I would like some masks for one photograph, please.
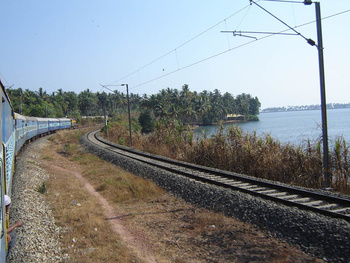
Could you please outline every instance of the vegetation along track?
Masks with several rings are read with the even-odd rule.
[[[97,131],[83,135],[81,142],[87,150],[112,163],[121,167],[130,172],[151,180],[174,195],[196,206],[205,208],[231,216],[243,221],[253,224],[275,236],[297,246],[306,252],[330,262],[350,262],[350,222],[347,215],[348,197],[341,199],[332,197],[338,195],[334,193],[328,195],[320,195],[323,191],[303,191],[278,183],[269,183],[265,180],[257,179],[250,179],[250,177],[176,161],[166,158],[145,153],[109,142],[100,137]],[[301,201],[308,202],[304,209],[297,207]],[[316,212],[308,207],[316,207],[317,203],[322,209]]]
[[[200,181],[244,192],[290,206],[295,206],[304,209],[323,214],[327,216],[344,219],[350,222],[350,200],[342,198],[319,193],[265,181],[247,177],[233,173],[182,162],[158,156],[140,152],[132,149],[114,144],[103,139],[98,135],[98,131],[93,131],[88,136],[89,140],[94,143],[104,147],[106,149],[127,157],[171,172],[177,174]]]

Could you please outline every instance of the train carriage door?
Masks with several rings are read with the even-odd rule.
[[[0,93],[1,102],[0,105],[0,119],[1,117],[0,126],[0,140],[1,145],[0,150],[0,196],[0,235],[1,239],[0,240],[2,240],[3,233],[4,227],[3,217],[4,213],[3,191],[2,190],[3,182],[4,168],[4,164],[3,162],[4,158],[3,145],[2,126],[2,105],[4,102],[3,94],[3,90],[1,86]],[[1,241],[0,248],[0,255],[3,254],[2,242]],[[2,83],[0,81],[1,85],[2,87]]]
[[[5,184],[5,179],[6,175],[4,169],[4,157],[5,159],[4,150],[4,146],[5,145],[1,144],[0,151],[0,242],[1,240],[0,249],[0,260],[6,255],[7,243],[7,239],[5,233],[6,225],[6,211],[4,202]]]
[[[5,102],[5,98],[3,96],[2,89],[1,91],[1,98],[0,113],[0,119],[1,117],[0,126],[0,134],[1,142],[5,141],[4,140],[3,136],[4,136],[5,132],[2,130],[5,128],[2,124],[2,123],[5,118],[3,115],[4,115],[3,107],[2,107]]]
[[[5,174],[4,169],[4,161],[5,159],[3,147],[3,128],[2,123],[3,117],[2,106],[5,102],[5,98],[3,96],[3,87],[0,88],[0,97],[1,101],[0,106],[0,119],[1,117],[0,126],[0,144],[1,142],[0,151],[0,261],[6,254],[6,235],[4,239],[5,225],[6,220],[4,220],[4,219],[6,215],[4,201],[4,178]],[[0,81],[1,86],[3,85]]]

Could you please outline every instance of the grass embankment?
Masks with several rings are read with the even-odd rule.
[[[217,134],[210,137],[199,138],[195,139],[192,131],[175,122],[160,121],[157,125],[155,131],[148,135],[142,135],[134,130],[133,135],[133,147],[142,150],[176,159],[216,168],[295,185],[319,189],[324,185],[322,161],[322,148],[321,141],[313,142],[309,140],[299,147],[289,144],[284,144],[268,135],[260,137],[255,133],[251,134],[244,132],[236,125],[224,130],[222,124]],[[330,172],[333,178],[332,183],[332,189],[346,194],[350,193],[350,161],[349,149],[344,139],[340,138],[336,142],[329,155],[330,163]],[[116,124],[109,129],[109,139],[119,143],[129,144],[127,127],[120,124]]]
[[[131,250],[123,237],[115,233],[112,228],[113,220],[106,220],[105,209],[91,192],[86,190],[86,181],[90,183],[97,192],[107,200],[118,213],[115,219],[130,229],[135,236],[141,237],[145,246],[150,246],[155,258],[160,262],[245,262],[249,261],[270,262],[322,262],[300,251],[300,250],[261,232],[255,227],[207,210],[194,207],[179,200],[166,193],[151,182],[147,181],[128,173],[117,167],[81,150],[78,140],[83,132],[77,131],[64,131],[50,137],[50,144],[42,154],[44,167],[53,176],[45,185],[45,194],[50,202],[53,209],[56,223],[65,229],[60,241],[64,249],[63,253],[69,254],[69,262],[143,262],[134,250]],[[66,152],[62,153],[64,143]],[[79,175],[85,179],[80,180]]]

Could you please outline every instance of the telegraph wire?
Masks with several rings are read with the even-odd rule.
[[[282,20],[264,8],[255,2],[256,1],[250,0],[251,3],[253,3],[267,13],[273,17],[286,26],[291,30],[295,32],[296,34],[301,36],[303,38],[308,42],[310,40],[297,31],[292,27],[290,26]]]
[[[249,7],[241,20],[238,24],[236,28],[236,30],[240,27],[243,22],[248,14],[251,8],[251,5],[249,5]],[[229,44],[229,50],[231,47],[230,43],[229,38],[230,40],[229,36],[227,36]],[[226,19],[225,21],[226,31],[227,29]]]
[[[207,32],[220,24],[230,18],[244,10],[249,7],[249,8],[245,15],[240,23],[241,24],[250,9],[251,5],[248,5],[221,21],[199,34],[172,50],[142,67],[137,70],[118,80],[113,82],[118,82],[136,73],[159,60],[175,51],[176,55],[178,69],[162,75],[158,77],[152,79],[141,83],[128,89],[133,89],[138,87],[149,83],[167,76],[179,71],[185,69],[203,62],[231,51],[252,43],[256,41],[265,39],[265,38],[277,35],[278,33],[282,34],[287,31],[291,30],[302,36],[305,40],[309,40],[303,36],[298,32],[295,29],[317,22],[315,20],[298,25],[293,28],[288,25],[286,26],[289,28],[272,35],[268,35],[251,41],[241,45],[229,49],[198,61],[180,68],[178,63],[177,50],[178,49],[192,41]],[[325,20],[330,18],[350,12],[350,8],[349,10],[345,10],[335,14],[324,17],[320,20]],[[278,0],[263,0],[268,1],[283,2]],[[294,1],[287,1],[292,3],[301,3]]]
[[[291,3],[292,10],[294,21],[294,27],[297,25],[296,18],[295,14],[294,5],[295,4]]]
[[[129,88],[129,90],[132,89],[145,85],[154,81],[158,80],[175,73],[177,72],[191,67],[206,61],[224,54],[240,48],[248,45],[253,43],[254,42],[262,40],[271,37],[275,36],[278,34],[282,34],[292,29],[289,28],[287,29],[286,29],[271,35],[267,35],[260,38],[255,39],[243,44],[218,53],[198,61],[182,67],[160,76],[149,80],[132,87],[133,88]],[[349,12],[350,12],[350,8],[349,10],[345,10],[341,12],[321,18],[324,20]],[[316,22],[316,20],[312,20],[314,21],[307,22],[296,26],[293,28],[297,28],[305,26]]]
[[[350,12],[350,9],[346,10],[345,10],[338,13],[323,17],[321,20],[325,20],[336,16],[344,14],[348,12]],[[316,22],[316,20],[312,20],[314,21],[307,22],[296,26],[293,28],[297,28],[302,27],[307,25],[312,24]],[[280,33],[288,31],[289,29],[285,30],[280,32]],[[271,1],[272,1],[274,0],[269,0]],[[264,0],[267,1],[268,1],[268,0]]]
[[[193,63],[182,67],[178,69],[160,76],[147,81],[140,84],[132,87],[128,89],[133,89],[138,87],[144,85],[162,78],[175,73],[177,72],[188,68],[206,61],[234,50],[252,43],[253,42],[258,41],[256,40],[249,42],[230,49],[224,51],[208,57]],[[271,35],[268,35],[257,40],[263,39],[270,36]]]
[[[228,19],[229,19],[246,9],[249,8],[250,8],[250,4],[246,6],[232,14],[226,18],[222,20],[205,30],[197,35],[186,41],[182,44],[161,56],[143,66],[136,70],[117,80],[112,83],[117,83],[122,80],[128,77],[145,68],[156,62],[170,54],[174,52],[176,53],[178,49],[184,46],[197,38],[201,36],[212,29],[216,27]]]
[[[237,25],[236,29],[238,29],[241,25],[246,17],[251,8],[251,5],[249,5],[249,7],[247,11],[238,25]]]
[[[230,41],[229,35],[228,37],[227,35],[228,49],[230,49],[231,48]],[[227,31],[227,24],[225,19],[225,27]]]
[[[16,84],[9,85],[9,83],[2,73],[0,73],[0,80],[4,82],[2,83],[6,82],[7,85],[6,86],[4,85],[5,88],[10,88]]]
[[[179,62],[178,58],[177,49],[175,49],[176,58],[178,70],[180,67],[179,66]],[[164,70],[164,69],[163,68],[163,70]]]
[[[350,12],[350,9],[346,10],[345,10],[341,12],[331,15],[324,17],[322,20],[330,18],[336,16],[349,12]]]
[[[7,82],[2,73],[0,71],[0,80],[2,80],[6,81],[6,84]]]

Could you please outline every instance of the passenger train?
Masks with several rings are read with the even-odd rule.
[[[75,126],[75,120],[67,118],[40,118],[24,116],[14,112],[11,103],[5,89],[0,79],[0,95],[1,99],[0,112],[1,121],[0,124],[0,136],[2,144],[0,150],[0,203],[1,201],[0,212],[0,262],[5,262],[8,247],[6,231],[10,220],[6,214],[4,200],[4,195],[11,196],[11,188],[15,162],[15,158],[25,144],[41,136],[56,132],[57,130],[70,128]]]

